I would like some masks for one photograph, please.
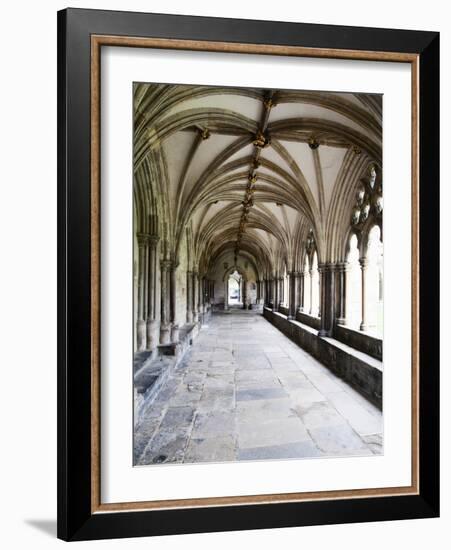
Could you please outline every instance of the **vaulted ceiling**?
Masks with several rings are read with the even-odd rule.
[[[151,84],[136,84],[134,90],[135,112],[134,157],[136,177],[141,184],[154,186],[153,194],[161,195],[166,226],[168,253],[176,255],[186,228],[191,232],[194,261],[206,271],[226,253],[247,255],[259,270],[279,269],[282,262],[291,270],[300,243],[312,228],[320,250],[327,248],[327,233],[340,223],[345,196],[371,161],[381,165],[382,147],[382,96],[345,93]]]

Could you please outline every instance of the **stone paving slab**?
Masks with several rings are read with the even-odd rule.
[[[235,415],[230,413],[229,411],[214,410],[206,413],[198,413],[196,416],[192,432],[192,437],[196,439],[202,439],[222,437],[229,435],[233,436],[235,432]]]
[[[292,406],[292,401],[288,398],[280,398],[278,399],[273,399],[253,400],[241,401],[236,403],[236,413],[238,421],[254,422],[258,425],[262,421],[281,418],[285,419],[296,415],[296,411]]]
[[[308,430],[309,433],[316,445],[325,456],[329,456],[352,455],[356,456],[363,455],[368,455],[368,447],[353,429],[346,424],[335,426],[330,426],[313,428]]]
[[[382,433],[383,429],[382,415],[377,416],[368,412],[361,404],[351,398],[347,392],[340,392],[336,393],[330,393],[326,395],[330,401],[338,411],[360,435],[365,435],[378,433]]]
[[[383,439],[382,434],[370,434],[372,435],[362,436],[363,441],[368,445],[374,454],[379,455],[383,454]]]
[[[256,388],[252,389],[240,390],[236,392],[236,402],[251,400],[270,399],[274,399],[287,397],[287,393],[281,388]]]
[[[255,429],[255,422],[241,421],[237,421],[238,439],[238,445],[239,449],[251,448],[263,446],[270,446],[297,442],[300,441],[311,441],[309,434],[299,418],[292,417],[284,419],[275,419],[261,422],[258,430]]]
[[[286,337],[258,313],[234,309],[231,313],[213,315],[208,327],[202,329],[191,349],[166,380],[152,403],[148,404],[139,426],[135,430],[133,455],[134,465],[167,463],[220,462],[240,460],[260,460],[349,456],[373,456],[383,453],[383,428],[382,415],[377,408]]]
[[[183,462],[186,447],[189,440],[189,435],[187,432],[183,433],[178,430],[176,431],[163,431],[159,430],[154,436],[145,450],[139,461],[140,465],[148,464],[169,463],[179,463]]]
[[[237,458],[242,461],[247,460],[264,460],[285,459],[308,458],[318,457],[322,455],[315,445],[310,441],[301,441],[299,442],[277,445],[266,446],[244,449],[239,449]]]
[[[199,439],[191,438],[185,454],[185,462],[191,463],[202,462],[226,462],[236,460],[236,442],[234,436],[229,435],[229,436],[206,439]]]

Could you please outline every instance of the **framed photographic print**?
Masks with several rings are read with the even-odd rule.
[[[89,10],[69,9],[58,13],[58,146],[59,206],[58,537],[74,540],[431,517],[439,514],[438,245],[439,33]]]

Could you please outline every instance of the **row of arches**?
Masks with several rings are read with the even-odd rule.
[[[313,319],[323,335],[332,335],[338,323],[365,333],[380,333],[382,320],[382,146],[381,103],[379,97],[313,91],[244,89],[137,83],[134,88],[134,256],[135,346],[138,351],[176,342],[183,325],[196,323],[213,308],[221,309],[234,304],[246,307],[270,307],[294,318],[299,315]],[[373,227],[379,227],[379,241],[371,236]],[[380,308],[373,314],[376,297]]]
[[[379,225],[373,225],[369,230],[365,248],[361,247],[356,233],[351,233],[347,246],[347,254],[344,262],[339,262],[334,266],[337,290],[342,284],[344,288],[341,295],[337,292],[336,323],[367,333],[382,339],[383,331],[383,245]],[[299,273],[293,275],[299,288],[297,302],[294,306],[295,312],[321,319],[321,268],[318,264],[318,255],[314,248],[310,254],[305,253],[303,268]],[[290,305],[290,300],[296,300],[296,289],[290,297],[290,276],[285,268],[282,282],[283,289],[280,295],[281,299],[277,305],[274,300],[270,289],[265,304],[275,310],[288,310]],[[343,283],[339,281],[343,277]]]

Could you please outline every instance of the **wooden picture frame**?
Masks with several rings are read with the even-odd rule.
[[[67,540],[79,540],[339,523],[434,517],[439,514],[439,309],[438,285],[439,261],[439,33],[429,32],[348,27],[75,9],[58,12],[58,537]],[[102,504],[100,500],[100,391],[99,387],[100,365],[100,132],[100,51],[103,46],[155,48],[357,60],[407,62],[412,68],[412,350],[412,482],[410,487],[305,493],[295,493],[133,503]]]

